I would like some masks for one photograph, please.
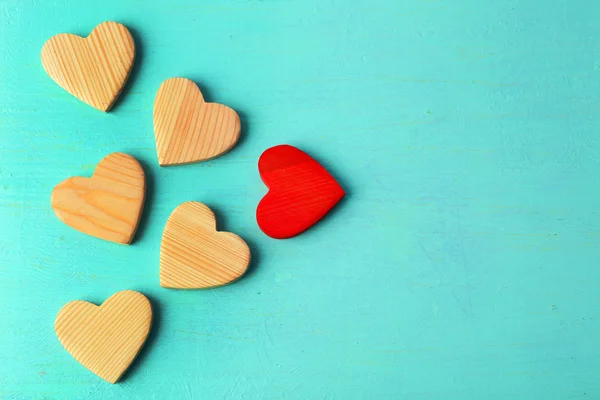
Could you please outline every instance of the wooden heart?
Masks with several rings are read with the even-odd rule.
[[[131,156],[123,153],[112,153],[101,160],[91,178],[77,177],[69,178],[57,185],[52,192],[51,201],[52,207],[58,218],[68,225],[84,233],[101,239],[124,244],[130,244],[137,228],[142,211],[145,197],[145,177],[143,169],[137,160]]]
[[[261,230],[270,237],[281,239],[289,238],[298,235],[316,223],[328,213],[346,193],[336,181],[320,164],[307,154],[292,146],[286,145],[280,145],[268,149],[261,155],[258,165],[260,175],[264,183],[269,187],[269,191],[258,205],[256,215],[258,224]]]
[[[169,78],[162,83],[157,93],[154,106],[154,125],[156,145],[159,165],[164,166],[192,163],[207,160],[217,157],[233,148],[239,139],[241,126],[238,114],[232,109],[224,105],[205,102],[198,86],[191,80],[184,78]]]
[[[216,231],[216,223],[214,215],[210,208],[199,202],[186,202],[177,207],[170,216],[166,224],[161,245],[160,258],[160,285],[165,288],[194,289],[215,287],[230,283],[241,277],[246,271],[250,261],[250,251],[243,239],[232,233]]]
[[[124,25],[114,22],[104,22],[94,28],[90,35],[85,38],[71,34],[60,34],[52,37],[43,46],[41,56],[43,66],[48,74],[54,81],[68,92],[93,107],[103,111],[108,111],[120,93],[130,73],[135,55],[135,47],[133,37]]]
[[[58,338],[67,351],[80,363],[95,374],[111,383],[116,383],[135,358],[146,340],[150,330],[152,319],[152,311],[150,301],[142,294],[131,290],[116,292],[100,306],[84,301],[72,301],[65,305],[58,314],[54,326]]]

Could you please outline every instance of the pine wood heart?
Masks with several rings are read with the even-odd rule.
[[[132,156],[122,153],[112,153],[101,160],[91,178],[77,177],[69,178],[56,186],[52,192],[51,203],[53,209],[58,218],[68,225],[84,233],[101,239],[124,244],[129,244],[135,235],[144,204],[146,183],[143,169],[137,160]]]
[[[120,93],[130,73],[135,55],[135,47],[133,37],[124,25],[114,22],[104,22],[94,28],[88,37],[84,38],[71,34],[60,34],[52,37],[43,46],[41,56],[43,66],[48,74],[54,81],[68,92],[86,103],[102,111],[108,111]]]
[[[270,237],[281,239],[289,238],[298,235],[316,223],[328,213],[345,195],[344,191],[332,176],[316,161],[306,153],[290,145],[280,145],[268,149],[261,155],[258,165],[260,175],[264,183],[269,187],[269,191],[259,203],[256,213],[257,222],[261,230]]]
[[[192,163],[211,159],[219,156],[233,148],[239,139],[241,126],[238,114],[232,109],[224,105],[205,102],[202,93],[194,82],[185,78],[169,78],[162,83],[157,93],[154,106],[154,126],[157,152],[159,165],[165,166]]]
[[[135,358],[146,340],[150,330],[152,319],[152,313],[151,304],[145,296],[135,291],[128,290],[115,293],[100,306],[84,301],[72,301],[65,305],[59,312],[55,321],[55,331],[60,341],[67,351],[80,363],[95,374],[111,383],[116,383]]]
[[[186,202],[177,207],[170,216],[165,227],[160,252],[160,285],[165,288],[194,289],[215,287],[230,283],[241,277],[246,271],[250,261],[250,251],[243,239],[233,233],[217,231],[215,217],[209,207],[199,202]]]

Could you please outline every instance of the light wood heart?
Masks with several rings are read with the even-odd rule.
[[[85,301],[72,301],[65,305],[58,314],[54,326],[58,338],[67,351],[80,363],[95,374],[111,383],[116,383],[132,362],[139,352],[149,333],[152,321],[152,309],[149,301],[143,294],[130,290],[115,293],[100,306],[95,305]]]
[[[239,116],[232,108],[219,104],[205,102],[201,91],[193,81],[185,78],[169,78],[162,83],[157,93],[154,106],[154,126],[157,152],[159,165],[165,166],[192,163],[210,159],[217,157],[233,148],[239,139],[241,126]]]
[[[57,185],[52,192],[51,203],[53,209],[58,218],[68,225],[84,233],[101,239],[124,244],[130,244],[137,229],[144,203],[146,183],[143,169],[137,160],[132,156],[122,153],[112,153],[101,160],[91,178],[77,177],[69,178]]]
[[[124,25],[114,22],[104,22],[94,28],[88,37],[84,38],[71,34],[60,34],[52,37],[43,46],[41,56],[43,66],[48,74],[54,81],[68,92],[93,107],[103,111],[108,111],[120,93],[131,71],[135,55],[135,47],[133,37]]]
[[[194,289],[215,287],[230,283],[241,277],[247,270],[250,260],[250,251],[243,239],[233,233],[216,231],[216,223],[214,215],[210,208],[199,202],[186,202],[177,207],[169,217],[164,232],[161,246],[160,259],[160,283],[163,288]]]

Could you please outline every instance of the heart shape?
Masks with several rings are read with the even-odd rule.
[[[60,341],[67,351],[80,363],[95,374],[111,383],[116,383],[135,358],[146,340],[150,330],[152,319],[152,311],[150,301],[142,294],[131,290],[118,292],[110,297],[100,307],[85,301],[72,301],[65,305],[59,312],[55,321],[55,331]]]
[[[77,177],[69,178],[57,185],[52,192],[51,201],[52,208],[59,219],[68,225],[86,234],[102,239],[118,243],[127,244],[131,242],[136,231],[144,204],[146,183],[143,169],[137,160],[131,156],[123,153],[112,153],[101,160],[97,166],[91,178]]]
[[[114,22],[104,22],[94,28],[88,37],[84,38],[71,34],[60,34],[52,37],[44,44],[41,54],[42,63],[45,70],[54,81],[68,92],[93,107],[105,112],[109,110],[120,93],[130,73],[135,55],[135,47],[133,37],[124,25]]]
[[[264,233],[273,238],[282,239],[293,237],[308,229],[326,215],[339,201],[345,195],[344,191],[332,176],[316,161],[306,153],[290,145],[280,145],[267,149],[261,156],[258,163],[259,174],[269,190],[257,207],[256,216],[259,227]]]
[[[241,127],[238,114],[232,109],[224,105],[205,102],[201,91],[193,81],[185,78],[171,78],[164,81],[159,88],[155,100],[153,117],[157,152],[159,165],[164,166],[184,164],[202,161],[217,157],[233,148],[239,139]]]
[[[239,279],[247,270],[250,260],[250,251],[246,243],[237,235],[227,232],[217,232],[216,227],[216,222],[214,214],[209,207],[199,202],[186,202],[177,207],[170,216],[166,224],[161,244],[160,259],[160,286],[167,288],[190,289],[209,288],[224,285]]]

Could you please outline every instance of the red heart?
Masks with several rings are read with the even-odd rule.
[[[332,176],[316,161],[306,153],[290,145],[279,145],[268,149],[262,154],[258,162],[258,167],[261,178],[270,190],[259,203],[256,214],[259,227],[264,233],[273,238],[282,239],[293,237],[308,229],[326,215],[339,201],[346,193]]]

